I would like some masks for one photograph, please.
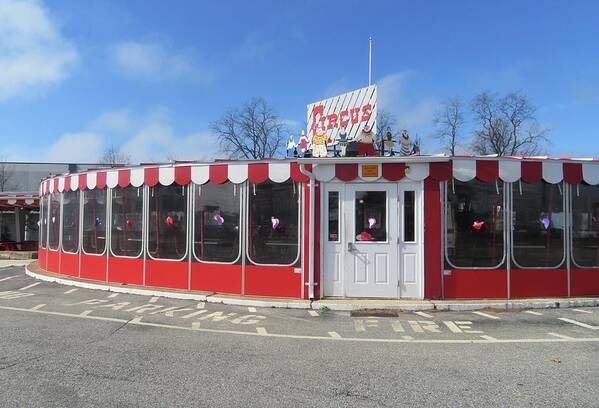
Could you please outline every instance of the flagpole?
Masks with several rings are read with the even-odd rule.
[[[368,75],[368,85],[370,86],[372,82],[372,37],[369,37],[369,56]]]

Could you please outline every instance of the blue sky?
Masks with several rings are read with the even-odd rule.
[[[426,153],[440,151],[432,137],[432,115],[444,98],[459,96],[467,100],[483,90],[503,93],[519,89],[528,94],[538,109],[539,123],[551,129],[549,154],[599,157],[599,31],[597,2],[519,1],[325,1],[229,1],[211,2],[181,1],[0,1],[0,157],[15,160],[95,161],[108,143],[124,148],[135,161],[164,160],[166,156],[182,159],[204,159],[216,156],[216,139],[209,133],[209,122],[255,95],[265,97],[295,133],[304,122],[307,103],[367,85],[367,45],[370,34],[374,39],[373,76],[379,87],[380,105],[398,117],[399,126],[421,137]]]

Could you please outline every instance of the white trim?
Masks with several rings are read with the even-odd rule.
[[[209,166],[194,166],[192,167],[191,168],[191,181],[199,185],[204,184],[209,181]]]
[[[242,186],[238,186],[239,211],[238,224],[239,229],[238,234],[238,254],[235,260],[227,262],[219,261],[209,261],[203,260],[196,254],[195,247],[195,213],[197,195],[196,192],[197,191],[195,182],[193,184],[192,190],[191,217],[192,221],[191,230],[191,248],[193,259],[201,264],[220,264],[233,265],[238,263],[242,254],[242,246],[243,236],[242,232],[243,214],[243,202],[242,197],[245,192]],[[221,185],[228,185],[225,183]]]
[[[583,178],[586,183],[593,185],[599,184],[599,163],[595,162],[596,163],[583,163],[582,168]]]
[[[70,189],[71,191],[75,191],[79,189],[79,174],[73,174],[71,175],[70,184]]]
[[[163,186],[169,186],[173,184],[175,179],[175,168],[173,167],[159,167],[158,170],[158,177],[159,183]]]
[[[476,160],[470,159],[452,159],[453,173],[453,177],[458,180],[464,182],[470,181],[476,177]]]
[[[405,173],[407,178],[414,181],[421,181],[425,179],[429,176],[429,163],[411,163],[406,167],[406,171]]]
[[[130,184],[134,187],[139,187],[143,185],[145,180],[145,173],[144,168],[132,168],[130,172]]]
[[[269,179],[274,182],[278,183],[282,183],[288,180],[291,176],[291,163],[268,163],[268,169]]]
[[[113,171],[108,171],[106,174],[106,186],[111,189],[116,187],[118,184],[118,176],[119,174],[117,170],[111,170]]]
[[[246,181],[248,177],[248,164],[237,164],[235,165],[229,165],[227,171],[228,169],[228,180],[234,184],[238,184],[242,183]]]
[[[312,172],[317,181],[326,182],[331,181],[335,176],[335,164],[318,164],[314,166]]]
[[[521,162],[513,160],[498,160],[499,164],[499,178],[505,182],[511,183],[520,180],[521,176]]]
[[[561,162],[549,161],[542,161],[542,168],[543,180],[549,183],[553,184],[557,184],[563,180],[563,165]]]
[[[95,172],[91,172],[87,174],[86,182],[88,190],[89,189],[95,189],[97,184],[97,173]]]

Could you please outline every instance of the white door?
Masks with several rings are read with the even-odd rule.
[[[345,274],[345,292],[347,297],[373,297],[398,298],[397,236],[398,232],[397,207],[397,184],[386,183],[368,184],[359,184],[346,185],[346,196],[344,212],[346,232]]]
[[[399,247],[399,296],[402,298],[423,298],[423,263],[422,258],[424,225],[423,218],[422,183],[410,183],[398,183],[399,215],[399,224],[400,232],[398,241]]]
[[[322,214],[324,214],[322,227],[324,235],[324,255],[322,264],[324,269],[323,280],[323,288],[324,296],[344,296],[343,281],[343,259],[345,252],[343,233],[343,217],[344,185],[336,183],[327,183],[324,189]]]

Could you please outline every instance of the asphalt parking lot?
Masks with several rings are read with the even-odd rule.
[[[599,308],[461,312],[405,312],[395,317],[359,316],[323,310],[289,310],[231,306],[90,290],[37,281],[25,275],[23,267],[0,268],[0,406],[356,406],[395,406],[399,404],[441,406],[598,406],[599,396]]]

